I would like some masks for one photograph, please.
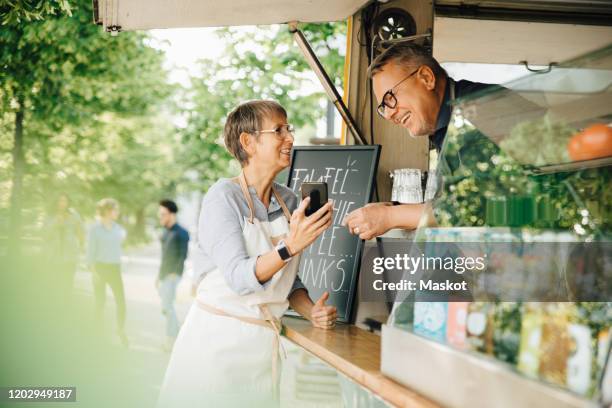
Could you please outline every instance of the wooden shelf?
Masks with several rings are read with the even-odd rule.
[[[283,321],[286,338],[318,357],[360,385],[366,388],[392,405],[399,407],[428,408],[438,407],[439,406],[419,394],[386,377],[380,372],[381,340],[379,336],[352,325],[339,325],[333,330],[315,329],[309,322],[299,318],[285,317]]]

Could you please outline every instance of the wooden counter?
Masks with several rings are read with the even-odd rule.
[[[305,349],[330,365],[357,383],[366,388],[389,403],[399,407],[429,408],[438,406],[426,398],[382,375],[380,371],[380,362],[381,344],[379,336],[352,325],[339,325],[333,330],[325,330],[313,328],[309,322],[298,318],[286,317],[282,319],[285,327],[285,336],[294,343]]]

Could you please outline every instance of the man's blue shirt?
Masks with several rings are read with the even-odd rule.
[[[495,87],[499,88],[499,85],[488,84],[473,82],[466,80],[454,81],[447,77],[444,96],[438,115],[435,133],[429,138],[437,151],[440,151],[451,119],[452,108],[451,93],[451,81],[453,81],[455,85],[455,98],[457,99],[462,98],[468,95],[485,89],[491,87]]]

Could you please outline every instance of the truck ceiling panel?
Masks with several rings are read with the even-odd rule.
[[[581,24],[612,26],[612,0],[606,0],[435,0],[436,15],[447,17],[502,20],[549,22],[554,23]]]
[[[307,22],[322,22],[344,20],[365,5],[370,0],[93,0],[97,9],[95,13],[97,22],[106,26],[120,26],[122,30],[143,30],[159,28],[235,26],[242,25],[264,25],[294,21]]]
[[[508,21],[474,20],[458,18],[436,17],[434,21],[434,56],[441,62],[460,62],[517,64],[521,61],[527,61],[531,65],[547,65],[552,62],[562,62],[605,46],[612,43],[612,27]]]
[[[435,6],[452,6],[468,8],[475,7],[482,9],[497,8],[501,9],[516,10],[548,11],[574,13],[589,13],[600,12],[609,13],[612,7],[610,0],[435,0]]]

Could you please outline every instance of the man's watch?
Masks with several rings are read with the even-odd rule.
[[[279,241],[275,248],[277,251],[280,257],[284,262],[288,262],[292,257],[293,256],[290,252],[288,248],[283,240]]]

